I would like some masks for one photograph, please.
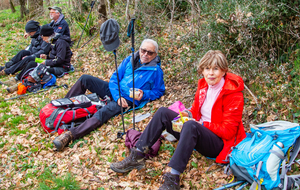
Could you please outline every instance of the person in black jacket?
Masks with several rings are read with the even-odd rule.
[[[59,38],[61,36],[66,35],[70,37],[70,32],[68,24],[64,18],[64,15],[62,13],[62,9],[56,6],[48,7],[49,11],[50,9],[50,17],[52,20],[49,25],[49,26],[53,27],[54,31],[56,34],[55,38]]]
[[[71,61],[71,57],[70,42],[71,42],[70,37],[66,36],[65,35],[58,38],[59,39],[54,39],[55,35],[53,28],[46,24],[41,27],[41,31],[40,34],[43,40],[44,41],[52,44],[51,47],[50,55],[42,54],[39,57],[46,60],[40,64],[45,64],[47,67],[47,71],[52,74],[53,74],[57,77],[61,77],[64,73],[69,71],[71,66],[70,61]],[[26,74],[27,73],[38,65],[39,64],[34,61],[30,61],[26,66],[15,78],[15,82],[9,91],[12,92],[16,90],[17,90],[17,81],[20,81]]]
[[[64,20],[65,16],[62,14],[62,10],[61,8],[56,6],[51,6],[53,7],[48,7],[48,8],[50,12],[50,16],[51,22],[49,23],[49,27],[50,26],[53,28],[56,35],[54,38],[54,39],[58,39],[61,36],[66,35],[70,37],[70,33],[69,26],[65,19]],[[26,38],[28,37],[28,33],[25,33],[24,36]]]
[[[3,76],[16,73],[17,72],[24,68],[30,61],[33,61],[42,54],[48,54],[51,48],[49,43],[43,41],[42,37],[40,35],[40,27],[39,22],[33,20],[29,20],[31,21],[28,21],[25,27],[25,31],[31,36],[31,44],[24,50],[19,51],[11,60],[5,63],[5,66],[0,67],[1,73],[0,71],[0,76]]]

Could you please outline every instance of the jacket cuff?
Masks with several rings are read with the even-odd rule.
[[[192,113],[188,110],[184,110],[182,111],[188,113],[188,117],[190,118],[194,118],[193,117]]]
[[[203,126],[206,126],[204,127],[209,128],[210,122],[205,121],[204,123],[203,121]]]

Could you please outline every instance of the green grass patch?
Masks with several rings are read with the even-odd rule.
[[[55,190],[63,189],[68,190],[75,190],[80,189],[80,185],[79,184],[72,175],[73,174],[67,173],[66,175],[62,176],[58,176],[54,173],[51,172],[49,168],[46,168],[44,172],[39,178],[40,183],[39,184],[39,190],[50,190],[48,189]]]
[[[0,11],[0,21],[2,22],[7,21],[7,23],[12,23],[12,21],[18,21],[22,20],[20,18],[20,6],[15,6],[15,8],[16,12],[14,13],[12,13],[11,9],[7,9],[3,10]]]

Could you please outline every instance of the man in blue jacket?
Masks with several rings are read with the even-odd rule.
[[[120,85],[121,97],[119,96],[117,74],[114,72],[109,82],[107,82],[95,77],[87,75],[83,75],[75,84],[66,95],[67,98],[78,95],[83,94],[88,90],[100,96],[103,100],[106,95],[110,97],[111,101],[105,106],[100,109],[89,119],[88,119],[80,125],[71,129],[57,137],[53,142],[59,152],[72,140],[80,138],[88,134],[92,131],[100,127],[112,117],[121,113],[121,104],[124,110],[131,108],[134,102],[136,107],[139,108],[143,107],[148,102],[159,98],[165,93],[165,88],[163,78],[163,72],[160,67],[161,63],[160,59],[157,54],[158,50],[158,44],[153,40],[149,39],[145,39],[140,46],[139,51],[134,54],[134,80],[135,88],[139,88],[139,92],[135,96],[135,101],[130,96],[130,88],[132,88],[132,81],[133,83],[131,56],[124,59],[118,69]]]

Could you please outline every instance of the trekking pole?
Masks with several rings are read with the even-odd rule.
[[[92,37],[85,43],[80,47],[82,48],[86,45],[97,36],[99,35],[98,31],[97,34],[96,34]]]
[[[42,90],[40,90],[30,93],[28,93],[20,95],[10,98],[4,99],[4,101],[12,100],[27,96],[34,94],[38,94],[39,93],[44,92],[50,89],[54,89],[64,87],[66,90],[68,87],[68,85],[66,84],[62,84],[64,85],[57,86],[57,85],[46,88]]]
[[[134,26],[135,18],[132,18],[129,25],[128,24],[127,36],[130,37],[131,35],[132,49],[131,47],[132,53],[132,73],[133,79],[132,84],[133,82],[133,128],[135,131],[135,95],[134,78]]]
[[[123,110],[121,98],[122,98],[120,90],[120,85],[118,71],[117,63],[116,50],[113,50],[113,53],[115,57],[116,74],[117,76],[118,86],[119,96],[121,111],[122,120],[123,128],[123,132],[119,131],[117,134],[118,139],[119,138],[123,138],[122,137],[125,133],[124,119]]]
[[[78,42],[77,47],[78,48],[80,42],[85,28],[87,24],[89,17],[92,11],[93,7],[95,3],[95,1],[92,1],[91,4],[91,8],[88,16],[86,20],[86,22],[82,31],[80,38]]]

